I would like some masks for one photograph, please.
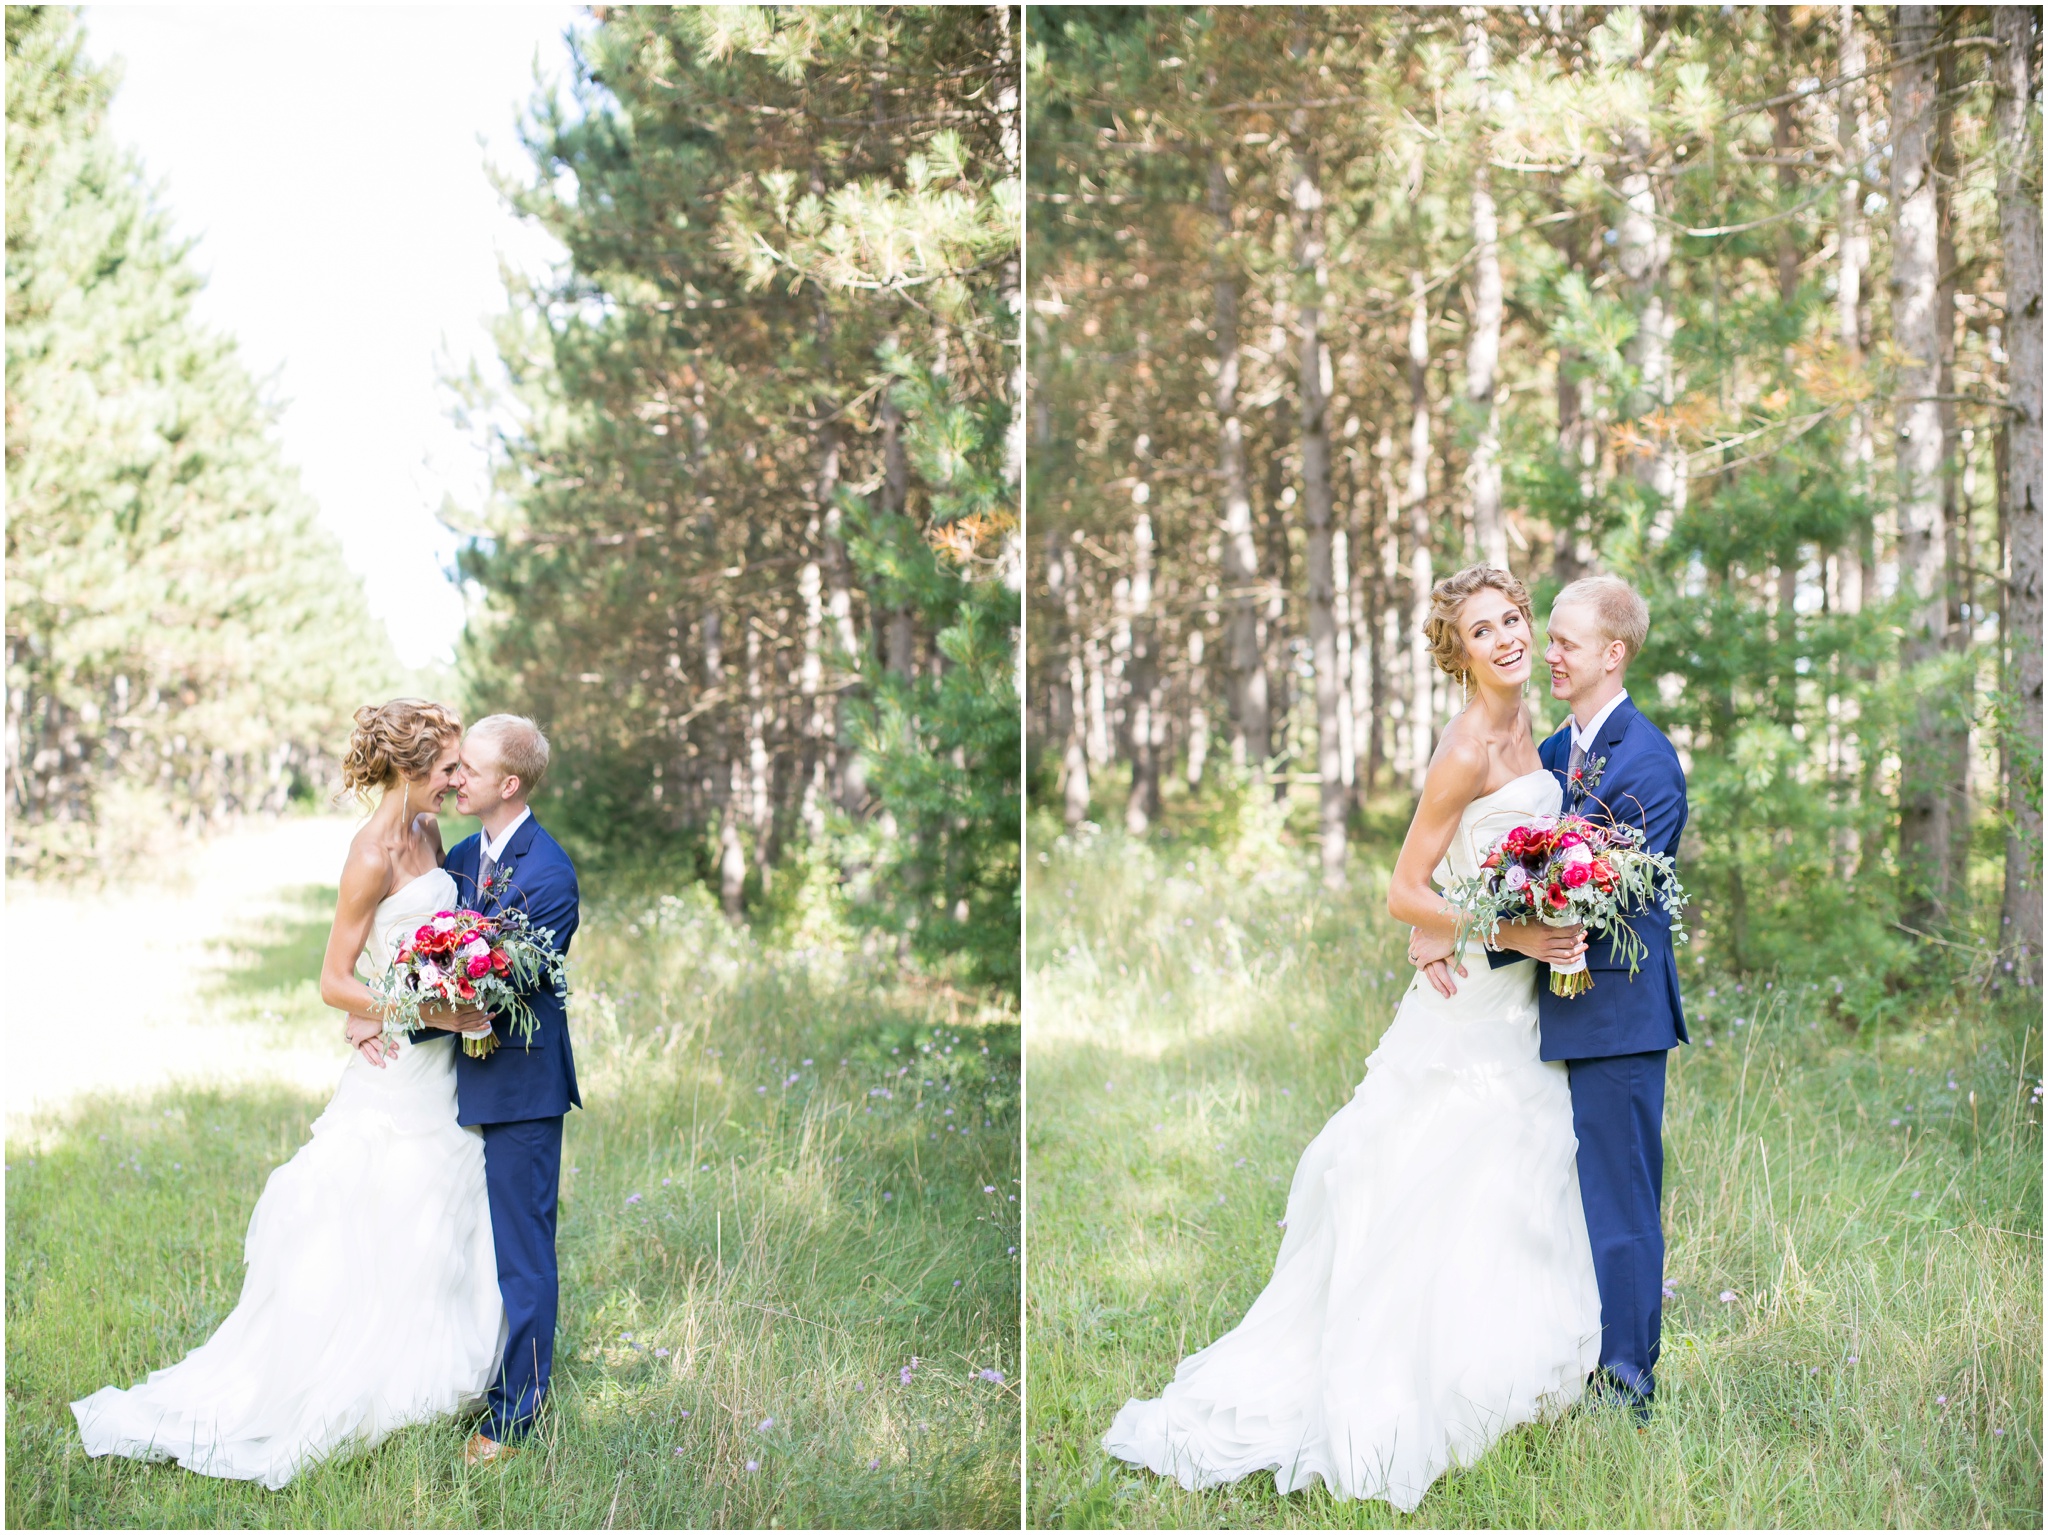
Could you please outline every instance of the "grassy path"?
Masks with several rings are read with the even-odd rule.
[[[1017,1036],[1013,1020],[964,1015],[828,948],[771,953],[697,904],[673,899],[644,906],[589,904],[572,963],[572,1020],[586,1105],[568,1121],[560,1240],[564,1287],[552,1411],[535,1452],[489,1474],[460,1466],[461,1425],[409,1429],[370,1455],[314,1468],[281,1493],[79,1452],[67,1401],[174,1361],[211,1332],[240,1292],[242,1232],[267,1173],[300,1146],[326,1095],[285,1081],[176,1082],[71,1098],[68,1113],[10,1122],[7,1156],[7,1523],[17,1527],[431,1527],[1014,1526],[1017,1516]],[[255,1019],[343,1062],[312,985],[332,892],[311,891],[217,979],[207,995],[223,1016]]]
[[[296,964],[301,951],[285,940],[317,927],[323,938],[332,913],[333,887],[357,822],[332,816],[255,823],[100,888],[48,887],[10,880],[4,920],[10,965],[5,1099],[10,1135],[17,1139],[56,1124],[73,1104],[94,1093],[146,1094],[173,1083],[208,1086],[290,1083],[308,1091],[330,1091],[344,1063],[332,1014],[296,1007],[285,976],[261,969],[265,951]],[[79,977],[112,968],[121,982],[118,1002],[95,1002],[84,1017],[77,1001]]]
[[[1687,981],[1696,1045],[1673,1054],[1666,1124],[1668,1283],[1658,1417],[1639,1435],[1620,1414],[1580,1413],[1508,1436],[1472,1472],[1443,1479],[1409,1521],[1382,1503],[1338,1504],[1321,1487],[1281,1499],[1268,1475],[1199,1495],[1107,1459],[1098,1439],[1126,1397],[1156,1395],[1180,1357],[1232,1327],[1269,1276],[1289,1178],[1300,1151],[1352,1089],[1410,977],[1373,876],[1333,898],[1286,870],[1238,866],[1198,849],[1166,854],[1106,838],[1092,852],[1061,843],[1034,870],[1030,924],[1030,1517],[1036,1524],[1237,1527],[2040,1527],[2041,1291],[2039,1020],[1995,1019],[1973,998],[1915,1031],[1859,1041],[1829,1019],[1821,997]]]

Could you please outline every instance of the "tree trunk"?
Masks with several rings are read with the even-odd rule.
[[[1083,660],[1082,625],[1077,574],[1071,549],[1063,547],[1057,532],[1048,531],[1046,545],[1046,577],[1050,595],[1059,606],[1064,619],[1066,664],[1065,677],[1055,683],[1049,712],[1054,722],[1052,738],[1061,742],[1062,758],[1060,776],[1065,824],[1073,828],[1086,820],[1090,801],[1090,779],[1085,740],[1087,724],[1086,674]]]
[[[1227,612],[1224,661],[1229,677],[1229,703],[1246,762],[1261,776],[1272,753],[1270,705],[1262,635],[1257,608],[1258,564],[1238,397],[1239,372],[1238,291],[1230,247],[1233,221],[1226,166],[1219,157],[1209,167],[1208,201],[1218,227],[1212,262],[1218,372],[1214,400],[1219,423],[1219,470],[1224,500],[1222,524],[1223,584]]]
[[[1307,529],[1307,614],[1315,687],[1321,864],[1324,885],[1334,888],[1344,884],[1346,855],[1346,809],[1340,715],[1343,683],[1338,662],[1329,434],[1327,417],[1329,356],[1321,334],[1324,243],[1321,196],[1315,159],[1301,143],[1307,127],[1299,123],[1292,167],[1292,207],[1299,349],[1297,383],[1303,505]]]
[[[1944,317],[1940,311],[1939,224],[1934,169],[1936,133],[1936,64],[1928,55],[1936,35],[1937,7],[1900,6],[1892,104],[1893,322],[1898,355],[1896,407],[1900,594],[1910,604],[1899,659],[1909,675],[1936,660],[1945,641],[1941,466],[1946,450],[1938,401]],[[1924,930],[1937,919],[1940,885],[1947,862],[1942,811],[1949,754],[1942,739],[1941,704],[1932,686],[1911,684],[1916,710],[1900,740],[1900,863],[1906,924]]]
[[[1155,548],[1150,517],[1142,508],[1135,519],[1133,570],[1128,589],[1128,616],[1130,640],[1126,669],[1129,692],[1127,739],[1131,763],[1131,781],[1125,816],[1126,832],[1142,836],[1157,818],[1160,806],[1158,750],[1163,723],[1161,716],[1161,671],[1156,653],[1156,621],[1152,613],[1152,573]]]
[[[802,701],[802,732],[800,817],[807,836],[817,840],[825,831],[824,801],[830,792],[835,743],[822,686],[823,609],[820,565],[814,558],[804,562],[799,571],[798,590],[803,612],[802,649],[799,665],[799,691]]]
[[[858,667],[860,654],[852,614],[852,570],[844,539],[843,514],[836,500],[841,471],[841,433],[836,400],[821,399],[815,438],[816,467],[813,491],[822,538],[821,557],[824,592],[825,641],[837,653],[840,667]],[[834,802],[850,812],[858,795],[847,782],[848,744],[843,740],[844,718],[836,693],[820,694],[819,728],[824,742],[823,764],[827,790]],[[832,340],[830,312],[821,293],[817,301],[815,325],[822,368],[829,376]]]
[[[1284,767],[1291,747],[1291,711],[1295,703],[1288,628],[1288,599],[1293,589],[1291,546],[1284,504],[1290,493],[1286,478],[1285,399],[1276,399],[1269,417],[1260,529],[1267,545],[1265,556],[1270,575],[1263,622],[1274,762]],[[1288,791],[1285,782],[1274,784],[1274,799],[1283,799]]]
[[[1497,214],[1490,183],[1492,140],[1490,122],[1490,44],[1485,6],[1467,6],[1462,13],[1466,21],[1467,72],[1474,87],[1473,114],[1480,125],[1472,175],[1471,210],[1475,256],[1471,325],[1467,348],[1467,397],[1477,432],[1471,455],[1472,523],[1482,560],[1504,570],[1508,567],[1508,544],[1503,512],[1496,377],[1503,309],[1503,290],[1499,259]]]
[[[1837,131],[1842,180],[1839,194],[1836,311],[1837,340],[1846,356],[1860,368],[1863,358],[1860,313],[1863,300],[1863,277],[1869,266],[1869,240],[1861,208],[1866,189],[1859,177],[1866,156],[1862,104],[1867,83],[1859,78],[1865,70],[1864,37],[1856,22],[1854,4],[1840,6],[1838,75],[1846,82],[1840,88]],[[1843,454],[1844,485],[1852,491],[1867,490],[1872,448],[1868,405],[1859,400],[1850,408]],[[1842,580],[1844,609],[1853,613],[1875,599],[1873,530],[1866,515],[1857,529],[1855,580]]]
[[[1955,50],[1945,47],[1937,59],[1937,140],[1934,161],[1936,170],[1939,355],[1939,408],[1944,449],[1941,468],[1946,648],[1957,654],[1967,650],[1973,625],[1968,615],[1969,511],[1955,401],[1956,309],[1956,259],[1952,189],[1957,175],[1954,133]],[[1947,760],[1942,776],[1944,789],[1938,809],[1945,860],[1939,874],[1938,895],[1956,920],[1967,897],[1971,823],[1971,719],[1974,715],[1974,668],[1956,667],[1956,684],[1942,690],[1941,737]],[[1942,40],[1948,41],[1957,11],[1945,7]]]
[[[1429,316],[1423,276],[1419,268],[1411,273],[1411,316],[1408,340],[1408,370],[1411,416],[1408,475],[1404,505],[1410,528],[1410,624],[1409,645],[1411,688],[1408,713],[1410,757],[1408,765],[1411,790],[1420,795],[1434,745],[1433,693],[1435,664],[1424,634],[1434,582],[1428,493],[1431,427],[1427,385]]]
[[[1198,621],[1190,623],[1186,639],[1190,701],[1188,710],[1186,780],[1190,790],[1200,789],[1210,745],[1210,723],[1207,709],[1208,685],[1205,661],[1206,638]]]
[[[1627,414],[1639,423],[1670,402],[1669,343],[1673,328],[1663,291],[1670,252],[1670,235],[1656,223],[1656,193],[1651,171],[1653,143],[1650,123],[1646,118],[1629,121],[1622,133],[1623,171],[1618,190],[1623,206],[1616,232],[1616,252],[1625,293],[1639,324],[1629,344],[1629,358],[1639,372],[1640,392],[1628,405]],[[1667,430],[1637,425],[1653,438],[1651,449],[1637,459],[1637,478],[1657,499],[1652,531],[1658,536],[1667,531],[1676,509],[1677,477]]]
[[[763,892],[769,888],[774,851],[771,764],[767,739],[767,711],[762,677],[763,657],[760,621],[756,620],[746,623],[746,661],[744,683],[748,700],[743,714],[747,763],[747,811],[754,842],[754,862],[759,871]]]
[[[2008,812],[2000,940],[2016,983],[2037,988],[2041,984],[2042,906],[2042,475],[2042,210],[2034,54],[2040,45],[2041,13],[2037,7],[1995,7],[1993,25],[2001,48],[1994,56],[1998,188],[2007,313],[2008,395],[2006,470],[2000,481],[2009,541],[2009,581],[2004,607],[2009,637],[2004,728],[2009,766],[2005,790]]]
[[[908,496],[908,464],[902,437],[903,418],[892,389],[885,387],[882,393],[879,412],[882,435],[883,463],[881,498],[882,509],[892,518],[905,515]],[[913,612],[907,603],[889,609],[886,616],[883,648],[885,669],[900,677],[909,678],[915,670],[916,633]]]
[[[1350,605],[1351,647],[1348,672],[1353,730],[1353,800],[1363,809],[1375,789],[1380,756],[1379,733],[1383,693],[1376,627],[1379,616],[1379,583],[1377,577],[1377,533],[1367,471],[1363,466],[1356,479],[1352,524],[1347,544]]]

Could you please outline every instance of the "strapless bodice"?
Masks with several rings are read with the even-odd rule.
[[[436,867],[404,885],[383,900],[376,909],[364,951],[364,963],[372,976],[383,974],[390,965],[399,941],[439,912],[453,909],[459,904],[455,879],[444,869]]]
[[[1448,851],[1431,876],[1440,888],[1455,878],[1469,878],[1476,874],[1486,849],[1514,826],[1533,816],[1555,815],[1562,809],[1562,790],[1555,776],[1548,769],[1539,769],[1509,781],[1500,788],[1473,800],[1465,809]]]

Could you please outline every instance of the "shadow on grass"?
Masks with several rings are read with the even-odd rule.
[[[246,998],[299,987],[318,980],[338,896],[337,888],[330,885],[307,885],[280,892],[277,909],[246,940],[228,952],[216,984],[220,991],[229,997]]]

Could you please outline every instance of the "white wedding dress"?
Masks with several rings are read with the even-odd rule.
[[[1534,963],[1492,968],[1476,953],[1448,1000],[1417,974],[1356,1091],[1303,1153],[1287,1201],[1285,1231],[1272,1278],[1237,1328],[1182,1362],[1160,1399],[1126,1402],[1103,1441],[1109,1452],[1201,1490],[1271,1469],[1283,1494],[1321,1478],[1338,1498],[1380,1498],[1409,1513],[1449,1466],[1469,1467],[1508,1429],[1560,1411],[1578,1400],[1600,1354],[1600,1307],[1576,1168],[1576,1141],[1565,1065],[1540,1060]],[[1484,847],[1521,820],[1560,809],[1558,782],[1545,770],[1516,779],[1468,805],[1438,880],[1473,874]]]
[[[252,1215],[245,1242],[247,1273],[239,1302],[210,1340],[130,1390],[108,1387],[72,1404],[87,1454],[175,1460],[192,1471],[281,1488],[306,1466],[345,1449],[367,1449],[403,1426],[451,1413],[482,1397],[496,1374],[504,1327],[486,1188],[482,1139],[457,1123],[453,1035],[443,1034],[421,1043],[404,1042],[382,1070],[354,1054],[307,1144],[272,1173]],[[457,902],[452,877],[439,868],[403,886],[378,906],[364,958],[375,971],[389,966],[393,938]]]

